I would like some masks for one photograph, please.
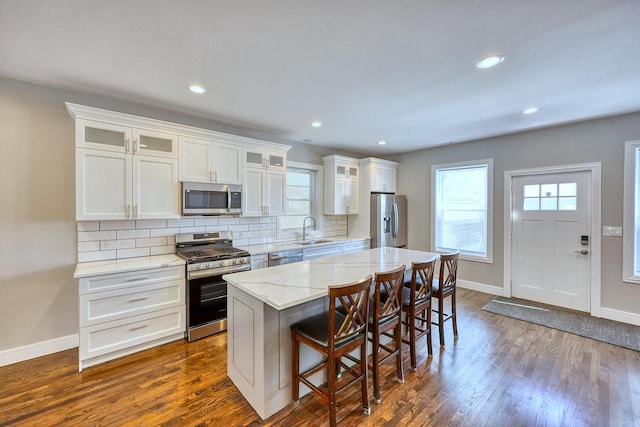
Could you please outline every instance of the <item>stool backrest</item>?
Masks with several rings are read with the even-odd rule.
[[[440,255],[440,270],[438,280],[440,293],[445,294],[455,288],[457,280],[457,271],[459,255],[459,251],[454,253],[444,254]]]
[[[432,295],[432,291],[433,277],[437,258],[433,258],[432,260],[424,262],[412,262],[411,296],[414,298],[413,303],[419,303],[426,300],[430,300]]]
[[[394,315],[400,312],[402,305],[402,291],[404,283],[404,275],[405,267],[404,265],[397,269],[386,272],[376,272],[374,279],[376,283],[375,287],[374,306],[374,316],[377,316],[378,320],[382,320],[386,318]],[[382,303],[380,297],[381,291],[384,291],[388,297]]]
[[[335,342],[343,340],[362,333],[366,336],[366,328],[368,323],[370,291],[371,287],[372,275],[368,276],[354,283],[329,287],[329,344],[331,348]],[[345,315],[340,325],[337,325],[336,316],[336,306],[342,305]],[[332,335],[331,331],[336,331]]]

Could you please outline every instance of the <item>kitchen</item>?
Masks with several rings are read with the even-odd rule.
[[[74,124],[63,103],[70,102],[236,134],[238,130],[207,119],[146,104],[136,100],[124,100],[85,92],[82,88],[60,89],[3,77],[0,81],[0,103],[3,119],[2,134],[2,234],[4,241],[1,260],[2,270],[2,353],[10,362],[52,353],[77,346],[78,323],[77,282],[72,278],[78,256],[77,225],[75,221]],[[505,170],[600,161],[603,166],[602,224],[622,225],[623,146],[625,141],[637,140],[640,133],[640,115],[631,113],[503,136],[493,136],[462,144],[454,144],[421,151],[383,156],[401,164],[398,180],[399,192],[409,197],[410,248],[429,250],[430,201],[425,191],[431,181],[429,165],[492,157],[495,165],[496,189],[494,230],[497,236],[502,236],[502,176]],[[613,237],[602,239],[602,306],[633,319],[639,315],[636,305],[640,292],[636,286],[622,281],[620,277],[622,250],[620,239]],[[497,238],[493,264],[463,263],[462,278],[495,293],[503,291],[502,241]],[[320,165],[324,156],[334,154],[337,150],[324,150],[293,141],[287,155],[288,160]],[[167,220],[165,228],[195,227],[195,219]],[[362,158],[367,156],[346,150],[338,152],[349,157]],[[342,219],[334,227],[343,227]],[[554,152],[553,159],[544,154]]]

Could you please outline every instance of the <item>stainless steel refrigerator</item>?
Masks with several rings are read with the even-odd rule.
[[[386,246],[393,247],[406,247],[407,243],[407,201],[406,196],[389,194],[371,194],[370,207],[370,224],[371,248],[382,247]]]

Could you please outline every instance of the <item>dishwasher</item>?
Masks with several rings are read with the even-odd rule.
[[[269,267],[286,264],[297,262],[301,262],[303,259],[303,249],[295,249],[293,250],[289,250],[277,252],[269,253],[268,260],[268,265]]]

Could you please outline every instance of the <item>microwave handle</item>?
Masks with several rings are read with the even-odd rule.
[[[231,208],[231,190],[228,186],[227,188],[227,210],[229,211]]]

